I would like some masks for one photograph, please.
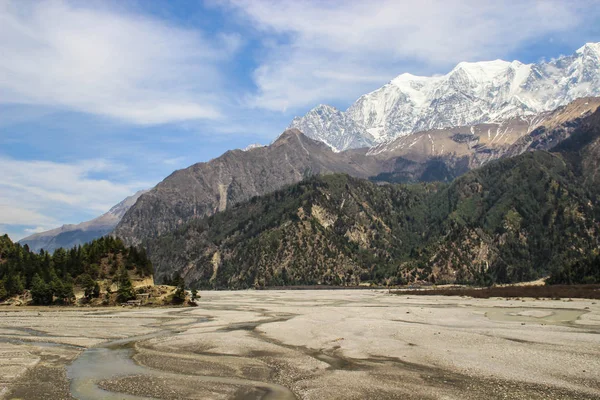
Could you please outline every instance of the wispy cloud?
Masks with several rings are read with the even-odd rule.
[[[189,30],[169,25],[162,21],[143,16],[113,11],[107,8],[89,8],[90,2],[45,1],[35,2],[5,0],[0,3],[0,102],[50,106],[106,116],[137,124],[155,124],[194,119],[214,119],[220,116],[218,96],[214,92],[221,87],[222,77],[219,68],[236,50],[240,42],[239,36],[219,34],[209,38],[198,30]]]
[[[358,0],[325,2],[321,1],[229,0],[222,3],[258,29],[267,49],[261,65],[253,72],[257,90],[249,100],[251,105],[273,110],[310,106],[325,101],[337,100],[345,101],[376,87],[412,66],[418,66],[421,71],[434,72],[464,60],[478,61],[502,56],[529,41],[545,37],[553,33],[564,33],[575,27],[582,29],[584,19],[594,22],[594,15],[598,16],[597,3],[591,2],[538,1],[482,0],[449,1],[441,0],[408,1],[385,0],[375,3]]]

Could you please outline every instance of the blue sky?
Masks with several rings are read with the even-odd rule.
[[[176,169],[219,156],[224,151],[257,142],[267,144],[279,135],[294,117],[323,102],[344,109],[362,94],[375,89],[403,72],[424,75],[447,73],[457,62],[502,59],[535,62],[572,53],[584,43],[600,41],[600,5],[598,1],[399,1],[330,1],[204,0],[54,1],[0,0],[0,227],[0,231],[18,239],[31,233],[93,218],[137,190],[153,186]]]

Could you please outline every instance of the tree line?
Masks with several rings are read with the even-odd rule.
[[[100,296],[101,291],[99,280],[117,283],[119,301],[125,301],[136,297],[129,276],[130,271],[141,277],[152,276],[153,267],[144,250],[125,246],[121,239],[109,236],[103,237],[70,249],[58,248],[52,254],[41,249],[39,253],[32,252],[28,246],[12,242],[8,235],[0,236],[0,300],[22,294],[26,290],[30,290],[33,302],[40,305],[57,304],[71,304],[75,300],[74,287],[79,285],[84,291],[84,295],[89,299]],[[110,294],[110,283],[106,291]]]

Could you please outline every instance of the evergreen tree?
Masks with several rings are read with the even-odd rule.
[[[8,297],[8,293],[6,289],[5,284],[3,280],[0,280],[0,300],[2,300]]]
[[[125,268],[121,268],[117,274],[117,286],[118,284],[117,297],[118,301],[123,302],[130,300],[135,298],[135,294],[132,283],[130,279],[127,271]]]
[[[78,281],[81,286],[84,290],[84,296],[90,300],[93,296],[94,298],[94,293],[95,287],[97,284],[89,274],[83,274],[78,277]]]
[[[48,305],[52,303],[53,299],[52,291],[49,287],[38,274],[35,274],[32,280],[31,295],[34,303],[40,305]]]
[[[180,278],[178,282],[177,288],[173,296],[173,303],[178,304],[182,304],[186,299],[185,284],[184,280]]]
[[[12,272],[14,273],[9,274],[7,278],[6,284],[6,289],[9,296],[20,295],[25,289],[24,285],[23,280],[20,274],[16,272]]]

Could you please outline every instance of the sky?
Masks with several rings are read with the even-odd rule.
[[[415,1],[389,0],[372,1],[278,0],[104,0],[0,0],[0,233],[7,233],[14,240],[68,223],[78,223],[95,217],[137,190],[152,187],[175,170],[215,158],[230,149],[243,148],[252,143],[268,144],[276,138],[295,117],[322,103],[345,109],[362,94],[376,89],[401,73],[428,75],[448,73],[459,61],[515,60],[530,63],[570,54],[587,42],[600,42],[600,1],[426,0]]]

